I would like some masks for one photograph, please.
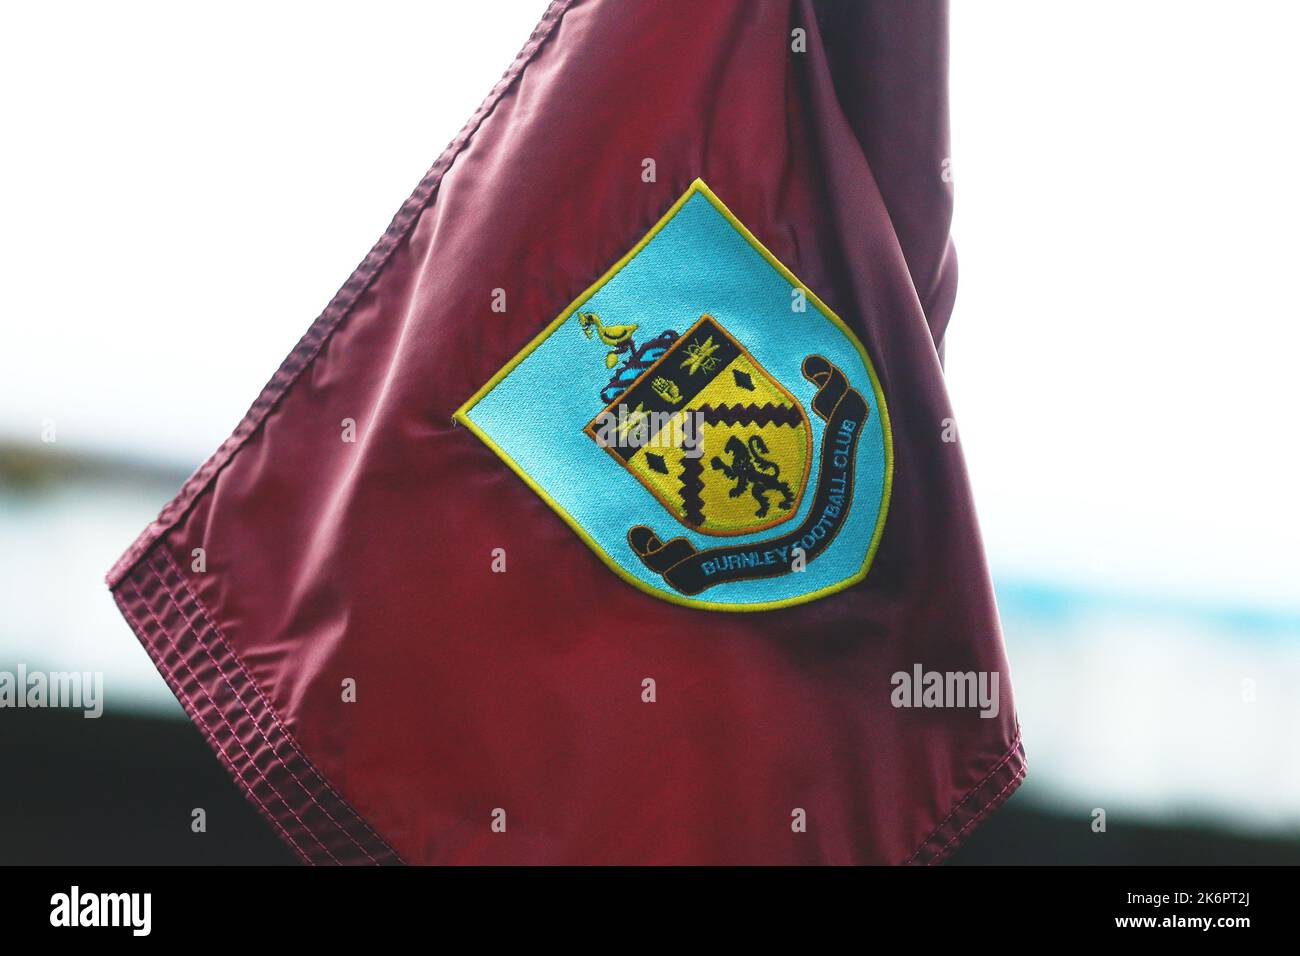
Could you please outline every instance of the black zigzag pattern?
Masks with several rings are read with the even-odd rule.
[[[755,404],[739,405],[701,405],[694,411],[703,418],[704,424],[751,425],[760,426],[773,425],[786,425],[797,428],[802,422],[802,416],[799,409],[793,405],[777,405],[772,402],[760,406]]]
[[[702,490],[704,489],[702,456],[694,457],[686,456],[682,459],[681,476],[681,496],[684,506],[684,517],[689,524],[697,526],[704,522]]]

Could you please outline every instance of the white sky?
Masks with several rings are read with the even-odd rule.
[[[1300,88],[1300,5],[1259,0],[1232,6],[1183,0],[1084,3],[953,0],[952,95],[961,285],[947,354],[951,385],[994,571],[1169,593],[1295,606],[1300,510],[1294,503],[1300,443],[1294,412],[1297,272],[1296,90]],[[506,68],[546,6],[542,0],[447,3],[226,3],[217,17],[203,7],[131,0],[110,5],[70,2],[9,7],[0,34],[0,251],[6,293],[0,307],[0,438],[36,440],[44,419],[55,420],[61,448],[124,451],[195,465],[223,440],[286,353],[377,238],[403,199]]]
[[[0,239],[6,294],[0,306],[0,437],[37,439],[43,419],[54,419],[60,446],[166,456],[188,467],[201,462],[225,439],[279,364],[386,228],[393,214],[513,60],[547,5],[541,0],[494,0],[490,3],[371,2],[229,2],[219,7],[140,0],[103,4],[80,1],[7,7],[0,38]]]
[[[1300,195],[1292,166],[1300,145],[1295,98],[1300,86],[1300,4],[1259,0],[1228,6],[1209,2],[979,3],[954,0],[952,100],[960,284],[948,355],[949,376],[991,558],[997,570],[1213,598],[1247,598],[1293,606],[1299,602],[1300,434],[1296,426],[1297,265]]]

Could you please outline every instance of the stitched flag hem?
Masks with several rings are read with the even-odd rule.
[[[967,792],[913,854],[903,863],[914,865],[933,865],[943,861],[960,846],[978,824],[1009,799],[1023,780],[1027,771],[1027,764],[1021,738],[1018,734],[1012,745],[982,780]]]
[[[162,546],[155,546],[112,588],[120,610],[180,703],[245,795],[303,861],[310,864],[401,864],[401,858],[317,770],[284,726],[185,579],[179,567]]]

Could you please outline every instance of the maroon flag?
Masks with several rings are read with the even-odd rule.
[[[940,860],[1023,779],[1024,764],[993,598],[939,359],[956,283],[949,226],[945,11],[943,3],[562,0],[551,5],[522,52],[224,443],[109,572],[114,597],[172,689],[250,799],[305,861],[344,863],[932,863]]]

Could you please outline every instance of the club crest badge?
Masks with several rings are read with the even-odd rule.
[[[640,242],[455,413],[456,421],[467,426],[525,480],[622,579],[664,600],[712,610],[767,610],[824,597],[865,578],[884,526],[892,478],[892,446],[885,400],[867,352],[845,324],[764,247],[699,179]]]

